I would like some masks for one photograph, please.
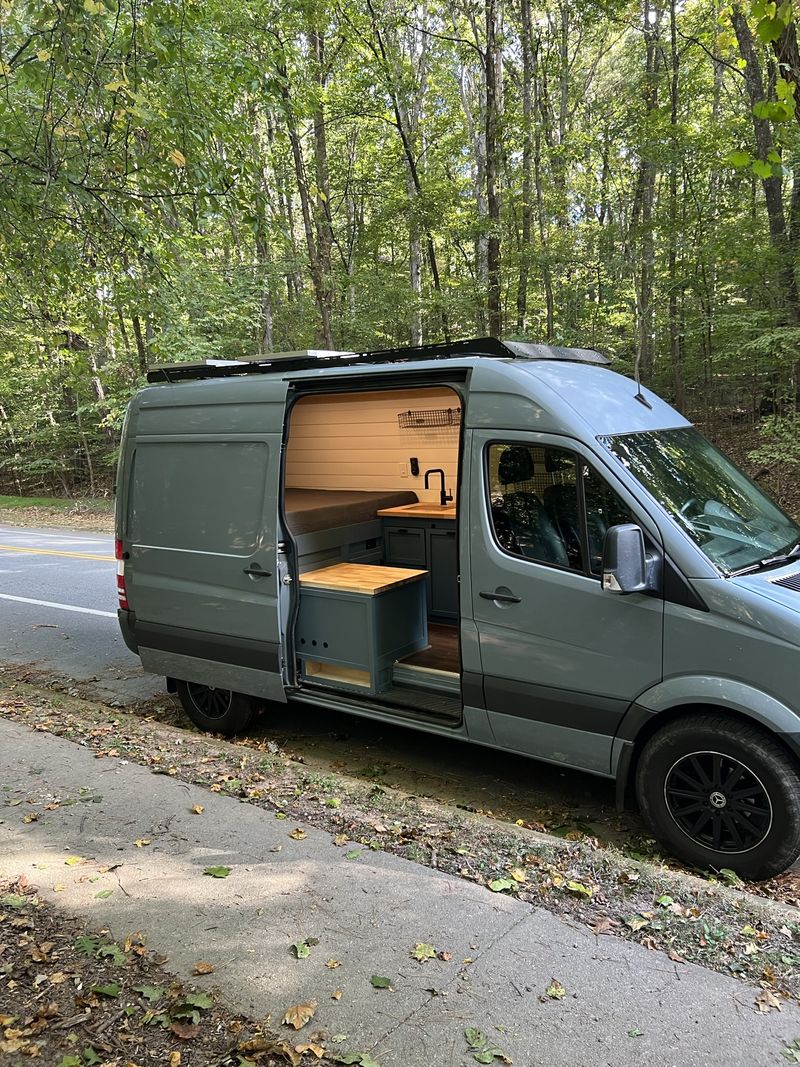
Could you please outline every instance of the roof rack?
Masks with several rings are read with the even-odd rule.
[[[273,354],[258,360],[190,362],[155,367],[147,372],[148,383],[176,383],[181,381],[283,371],[317,369],[324,365],[341,367],[447,359],[470,356],[485,358],[529,360],[556,360],[606,365],[611,362],[608,357],[592,349],[573,348],[484,337],[416,346],[412,346],[356,353],[322,350],[306,350]]]

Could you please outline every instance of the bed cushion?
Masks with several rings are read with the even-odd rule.
[[[284,504],[288,524],[292,533],[297,535],[374,520],[379,509],[418,502],[418,496],[411,491],[366,492],[360,491],[304,489],[286,489]]]

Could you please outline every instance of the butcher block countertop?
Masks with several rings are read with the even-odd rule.
[[[450,503],[445,506],[423,502],[379,509],[377,513],[381,517],[442,519],[455,521],[457,516],[455,503]]]
[[[343,563],[300,574],[300,584],[304,588],[356,593],[364,595],[375,595],[392,588],[407,584],[423,577],[427,572],[423,570],[381,566]]]

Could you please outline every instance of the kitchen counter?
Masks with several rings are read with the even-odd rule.
[[[313,571],[306,572],[300,575],[301,591],[308,589],[328,590],[372,596],[425,577],[426,571],[417,569],[404,569],[397,567],[391,567],[342,563]]]
[[[449,503],[445,506],[424,502],[378,509],[377,515],[382,517],[442,519],[455,521],[457,517],[456,507],[455,503]]]

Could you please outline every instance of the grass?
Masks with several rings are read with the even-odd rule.
[[[59,510],[85,510],[108,511],[113,510],[113,500],[109,498],[75,498],[53,497],[30,497],[6,495],[0,495],[0,508],[5,509],[44,508]]]

